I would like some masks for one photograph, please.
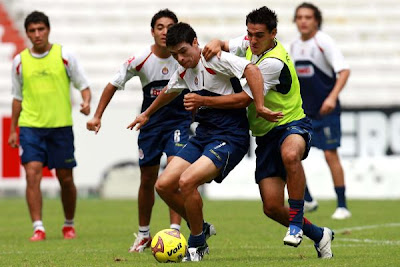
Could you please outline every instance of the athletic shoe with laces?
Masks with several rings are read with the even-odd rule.
[[[205,235],[205,239],[208,240],[212,235],[216,235],[216,230],[213,224],[207,223],[209,222],[204,222],[203,227],[203,231]]]
[[[183,262],[187,262],[191,261],[195,262],[200,261],[202,260],[205,254],[209,254],[209,248],[206,242],[204,245],[197,247],[189,247],[187,250],[186,254],[182,260]]]
[[[312,212],[317,210],[318,206],[318,202],[314,200],[310,201],[304,201],[304,212]]]
[[[326,227],[324,227],[323,230],[323,236],[319,243],[315,243],[314,246],[317,252],[318,256],[318,258],[328,259],[333,257],[333,254],[331,248],[331,244],[334,238],[334,232],[330,229]]]
[[[44,231],[40,230],[36,230],[33,235],[30,239],[30,241],[34,241],[32,242],[38,241],[42,241],[46,239],[46,235]]]
[[[342,220],[343,220],[351,217],[351,213],[347,208],[343,207],[338,207],[335,211],[331,217],[333,218],[331,219]]]
[[[294,225],[289,225],[286,235],[283,240],[285,246],[286,245],[296,247],[300,245],[302,241],[303,232],[302,229]]]
[[[139,252],[139,253],[143,252],[145,248],[149,248],[151,244],[151,240],[152,240],[151,236],[146,237],[141,235],[138,235],[135,233],[134,232],[135,240],[132,246],[130,247],[129,252]]]
[[[75,230],[73,226],[64,226],[62,229],[62,234],[63,232],[64,239],[72,239],[76,238],[76,235]]]

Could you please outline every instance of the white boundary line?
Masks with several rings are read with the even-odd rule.
[[[386,245],[384,244],[395,245],[400,245],[400,240],[381,240],[363,239],[347,238],[343,237],[339,237],[335,236],[338,237],[334,240],[347,242],[362,243],[368,243]],[[372,229],[386,227],[400,227],[400,223],[389,223],[385,224],[379,224],[373,225],[359,226],[335,230],[336,233],[343,234],[349,231],[360,231],[368,229]]]
[[[346,228],[334,230],[335,233],[344,233],[348,231],[359,231],[367,229],[371,229],[385,227],[400,227],[400,223],[388,223],[386,224],[379,224],[373,225],[359,226]]]
[[[400,241],[393,240],[395,241],[387,240],[381,240],[363,239],[345,238],[339,238],[338,241],[344,241],[358,243],[369,243],[385,245],[400,245]],[[336,242],[336,237],[335,240]]]

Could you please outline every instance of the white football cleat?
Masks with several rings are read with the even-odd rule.
[[[319,243],[314,244],[314,246],[318,254],[318,258],[329,259],[333,257],[333,254],[331,248],[331,244],[334,238],[334,232],[330,229],[326,227],[324,227],[323,230],[323,236]]]
[[[209,248],[206,242],[205,244],[199,247],[190,247],[188,248],[185,256],[182,260],[184,262],[192,261],[194,262],[201,261],[206,253],[209,254]]]
[[[342,207],[338,207],[335,211],[331,217],[333,218],[331,219],[342,220],[352,217],[351,216],[351,212],[346,208]]]
[[[317,210],[318,206],[318,202],[314,200],[310,201],[304,201],[304,212],[312,212]]]
[[[144,249],[150,247],[152,238],[151,237],[151,236],[146,237],[141,235],[138,235],[135,233],[134,232],[135,240],[132,246],[130,247],[129,252],[138,252],[140,253],[144,251]]]
[[[300,245],[302,241],[303,231],[299,227],[293,226],[289,226],[286,235],[283,240],[285,246],[286,245],[296,247]]]

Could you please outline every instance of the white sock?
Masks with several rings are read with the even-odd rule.
[[[149,225],[145,226],[139,226],[139,236],[148,237],[150,236],[150,229]]]
[[[65,227],[74,227],[74,219],[69,220],[65,219],[64,224]]]
[[[34,231],[35,231],[39,230],[45,232],[45,227],[44,229],[43,222],[41,220],[37,220],[33,222],[33,227]]]
[[[182,227],[178,224],[171,224],[170,227],[172,229],[180,231],[180,227]]]

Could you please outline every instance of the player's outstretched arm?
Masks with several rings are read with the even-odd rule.
[[[221,96],[201,96],[197,94],[193,93],[186,94],[184,97],[184,105],[186,110],[192,111],[197,109],[201,106],[224,109],[245,108],[250,104],[252,100],[246,93],[242,91],[242,92],[234,94]]]
[[[79,105],[81,106],[80,112],[84,114],[85,115],[89,115],[90,113],[90,106],[91,96],[91,92],[89,87],[86,88],[81,91],[82,101],[83,102]]]
[[[164,87],[164,88],[161,92],[149,107],[142,113],[136,117],[134,121],[127,126],[127,130],[128,129],[132,130],[136,125],[136,130],[140,130],[148,121],[152,114],[153,114],[159,109],[169,103],[174,99],[181,93],[179,92],[174,92],[166,93],[167,87]]]
[[[93,131],[97,134],[101,127],[101,118],[107,106],[111,100],[114,94],[117,89],[117,87],[116,87],[110,83],[108,83],[106,87],[104,89],[95,113],[92,119],[87,122],[87,128],[89,131]]]
[[[217,56],[219,59],[221,55],[221,51],[229,52],[229,45],[228,41],[224,41],[216,39],[213,39],[203,48],[202,53],[207,62],[208,61],[209,61],[212,57]]]

